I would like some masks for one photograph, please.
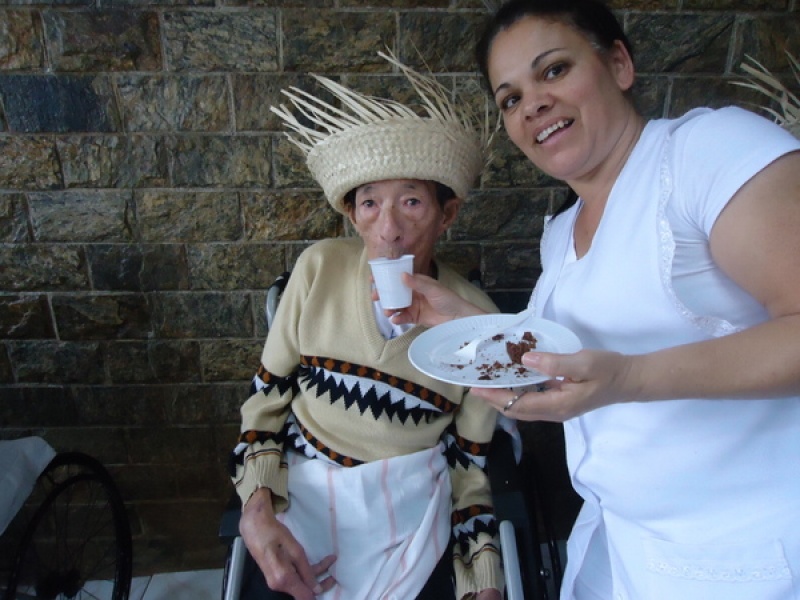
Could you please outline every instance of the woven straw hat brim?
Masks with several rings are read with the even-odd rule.
[[[405,119],[390,119],[380,123],[373,122],[335,133],[313,147],[307,155],[307,165],[333,207],[345,215],[344,197],[348,192],[363,184],[390,179],[412,179],[436,181],[450,187],[459,198],[465,198],[483,169],[483,155],[480,137],[475,133],[445,127],[438,121],[422,118],[417,120]]]

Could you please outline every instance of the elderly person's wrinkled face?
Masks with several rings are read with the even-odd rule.
[[[396,258],[406,254],[415,254],[414,272],[430,274],[435,244],[457,216],[460,200],[452,197],[441,205],[436,196],[436,186],[434,182],[409,179],[397,179],[368,183],[356,189],[354,204],[348,204],[348,212],[352,223],[364,241],[369,259],[383,257]]]

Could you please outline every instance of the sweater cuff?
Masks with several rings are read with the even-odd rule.
[[[258,457],[246,456],[240,477],[234,480],[237,492],[244,506],[256,490],[263,487],[270,489],[272,496],[273,509],[276,513],[284,511],[288,506],[288,473],[278,457],[273,455],[263,455]]]
[[[456,598],[460,600],[486,589],[498,589],[502,594],[505,586],[501,560],[496,545],[485,545],[474,557],[470,565],[464,564],[463,557],[456,555],[454,565],[456,585]]]

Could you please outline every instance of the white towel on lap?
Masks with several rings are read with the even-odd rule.
[[[428,450],[353,467],[344,467],[289,451],[289,508],[278,517],[293,533],[304,548],[312,565],[331,553],[338,559],[329,571],[339,584],[318,598],[325,600],[403,600],[416,597],[424,586],[447,547],[450,534],[451,485],[443,449],[440,445]]]

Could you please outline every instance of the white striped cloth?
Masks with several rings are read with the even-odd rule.
[[[286,457],[289,464],[289,508],[278,517],[292,532],[313,564],[330,554],[337,555],[337,560],[329,571],[339,584],[318,598],[322,600],[407,600],[419,594],[448,545],[450,533],[451,485],[442,445],[433,448],[412,454],[368,463],[355,467],[344,467],[321,460],[310,459],[296,452],[288,452]]]

